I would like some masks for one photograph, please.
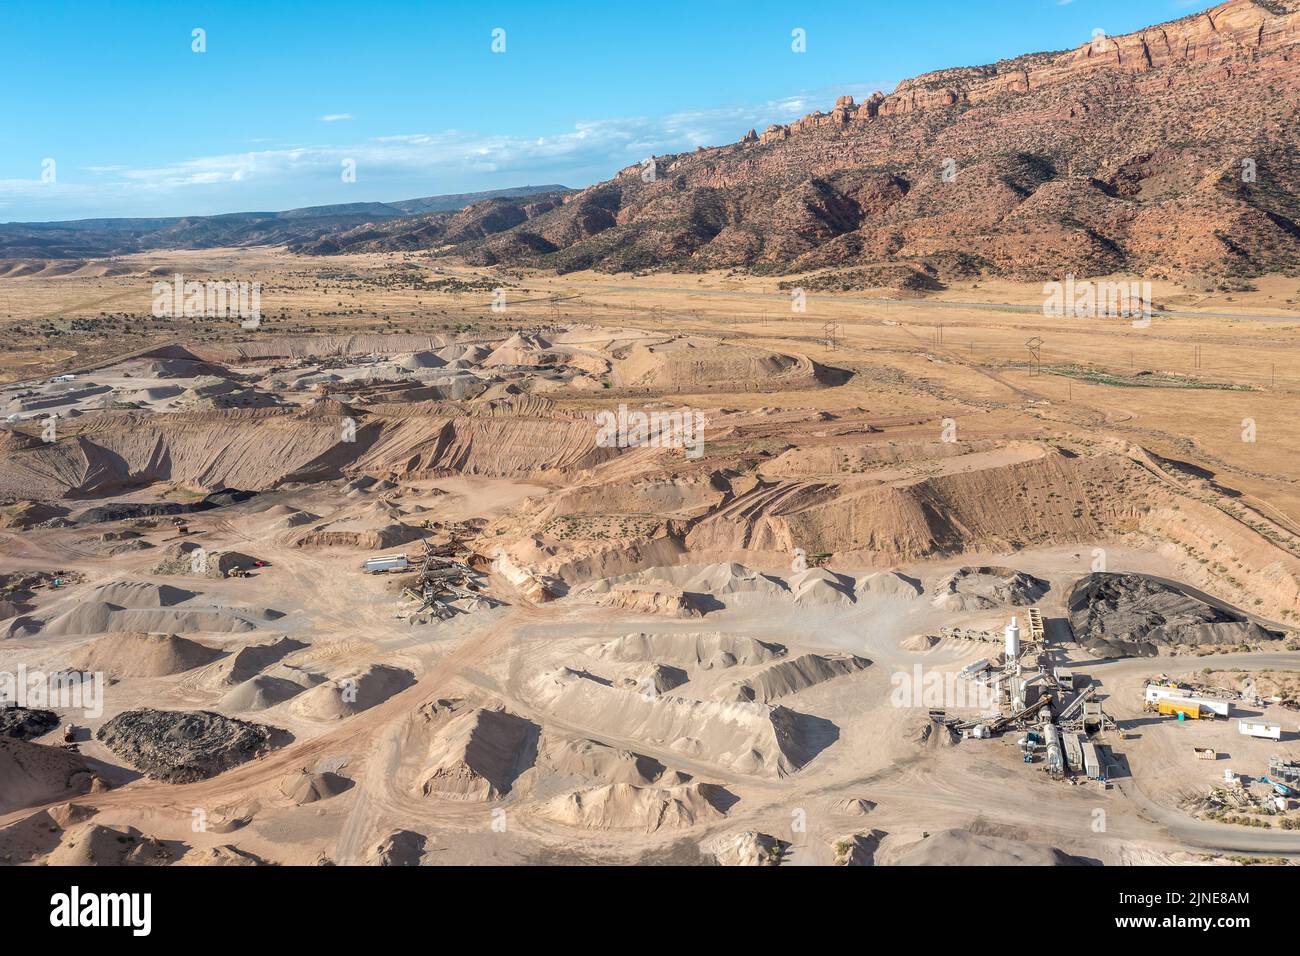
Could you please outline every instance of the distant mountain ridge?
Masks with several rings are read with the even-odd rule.
[[[184,249],[288,243],[316,237],[327,231],[350,228],[367,223],[441,212],[454,212],[474,203],[495,199],[510,200],[571,191],[560,185],[514,187],[481,192],[432,196],[387,203],[371,202],[324,205],[273,212],[249,212],[196,216],[144,218],[106,218],[45,222],[0,224],[0,258],[96,258],[157,249]]]

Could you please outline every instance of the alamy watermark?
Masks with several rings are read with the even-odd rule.
[[[1071,317],[1082,318],[1131,318],[1135,327],[1150,326],[1153,308],[1151,281],[1077,281],[1073,274],[1067,274],[1064,282],[1051,281],[1043,285],[1043,316],[1051,318]]]
[[[156,318],[239,318],[245,328],[256,328],[261,322],[261,283],[244,281],[188,281],[178,272],[172,280],[155,282],[153,286],[152,315]]]
[[[19,665],[16,671],[0,671],[0,708],[17,706],[26,709],[80,710],[85,718],[97,718],[103,715],[104,701],[104,676],[102,672],[63,671],[49,674],[39,671],[29,671],[25,665]]]
[[[703,456],[704,432],[707,419],[700,411],[688,409],[669,411],[629,411],[626,404],[619,404],[617,412],[606,410],[597,413],[595,419],[598,427],[596,442],[599,447],[644,447],[685,448],[687,458],[697,459]]]
[[[986,684],[956,672],[924,669],[918,662],[911,671],[897,671],[891,675],[890,705],[900,709],[919,708],[933,709],[970,708],[988,711],[998,709],[1000,691],[997,684]]]

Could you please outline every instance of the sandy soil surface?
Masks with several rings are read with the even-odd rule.
[[[9,370],[42,377],[0,391],[14,419],[0,435],[0,671],[100,674],[103,709],[51,704],[58,726],[0,752],[19,784],[0,791],[0,856],[16,864],[68,859],[91,826],[142,834],[154,859],[191,864],[655,862],[744,864],[1195,863],[1300,857],[1294,801],[1279,813],[1261,780],[1272,756],[1300,757],[1292,672],[1300,672],[1300,461],[1285,399],[1299,387],[1288,322],[1189,314],[1288,315],[1295,289],[1271,280],[1235,297],[1160,287],[1170,311],[1144,330],[997,309],[815,297],[799,315],[774,284],[730,277],[486,276],[518,303],[493,313],[478,292],[449,295],[381,280],[403,260],[373,256],[306,261],[274,251],[133,257],[125,273],[3,279],[13,320],[130,308],[159,270],[264,277],[267,326],[253,335],[221,321],[76,342],[73,379],[49,382],[51,353],[12,349]],[[1024,762],[1016,724],[986,739],[960,735],[1006,707],[963,669],[999,658],[1011,616],[1026,628],[1031,605],[1045,618],[1045,636],[1018,660],[1060,715],[1075,695],[1051,679],[1058,665],[1089,685],[1109,719],[1095,735],[1107,782]],[[1160,646],[1156,657],[1095,657],[1069,627],[1071,589],[1094,574],[1143,575],[1249,639]],[[1179,721],[1144,710],[1143,685],[1161,675],[1234,695],[1230,719]],[[422,610],[416,573],[365,574],[362,561],[404,553],[419,567],[427,544],[465,562],[463,591]],[[601,414],[698,413],[703,430],[658,441],[601,440]],[[1244,777],[1254,826],[1205,812],[1227,767]],[[991,286],[944,293],[955,302],[1033,305],[1032,289]],[[1240,719],[1281,725],[1278,742],[1239,734]],[[1037,578],[1029,591],[995,589],[1000,575]],[[1029,336],[1043,336],[1042,371],[1027,366]]]

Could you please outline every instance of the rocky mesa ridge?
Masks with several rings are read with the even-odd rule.
[[[984,274],[1034,280],[1123,271],[1159,277],[1300,272],[1300,166],[1295,159],[1300,117],[1300,0],[1231,0],[1210,10],[1120,37],[1097,36],[1066,52],[1032,54],[986,66],[941,70],[903,81],[890,95],[876,93],[862,103],[840,96],[831,110],[745,134],[737,143],[653,158],[653,177],[640,162],[583,191],[501,208],[498,200],[390,237],[368,230],[332,235],[306,252],[425,248],[483,265],[529,265],[566,271],[591,268],[603,271],[738,269],[771,274],[811,273],[799,283],[813,289],[893,287],[913,294],[938,289],[947,281]]]

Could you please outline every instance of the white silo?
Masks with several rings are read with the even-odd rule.
[[[1017,619],[1013,616],[1005,629],[1005,655],[1007,664],[1012,664],[1018,660],[1020,652],[1020,631]]]

